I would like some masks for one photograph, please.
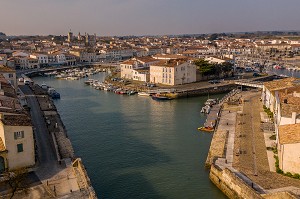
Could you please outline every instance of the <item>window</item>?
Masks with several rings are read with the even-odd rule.
[[[19,132],[14,132],[14,138],[15,140],[18,139],[24,138],[24,131],[17,131]]]
[[[19,152],[23,152],[23,144],[17,144],[17,150],[18,154]]]
[[[12,78],[13,76],[13,74],[9,74],[9,78]]]

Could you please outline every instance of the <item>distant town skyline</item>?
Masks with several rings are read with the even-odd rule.
[[[24,1],[20,0],[2,1],[0,9],[0,32],[4,32],[8,35],[66,35],[70,28],[75,35],[79,32],[93,34],[95,33],[100,36],[145,35],[189,34],[199,34],[221,32],[236,32],[267,31],[300,30],[300,14],[297,9],[300,7],[300,1],[294,0],[254,0],[250,1],[230,0],[225,1],[219,0],[187,0],[183,1],[177,0],[154,0],[150,1],[142,0],[89,0],[85,1],[79,0],[28,0]]]

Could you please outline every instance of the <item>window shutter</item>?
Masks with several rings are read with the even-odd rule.
[[[21,137],[24,138],[24,131],[21,131]]]
[[[16,141],[17,137],[17,132],[14,132],[14,138]]]

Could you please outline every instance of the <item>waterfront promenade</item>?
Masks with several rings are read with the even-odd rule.
[[[260,101],[260,92],[252,91],[238,93],[235,97],[242,99],[242,103],[225,103],[222,110],[218,128],[214,135],[208,155],[206,166],[211,167],[210,176],[211,180],[225,193],[230,197],[234,197],[236,193],[238,197],[253,198],[271,198],[278,194],[285,198],[287,197],[296,198],[300,196],[300,180],[287,177],[274,172],[273,166],[269,164],[274,164],[266,147],[270,140],[265,140],[270,133],[268,131],[264,132],[261,128],[261,114],[263,111],[262,104]]]
[[[56,109],[52,101],[48,95],[42,95],[38,91],[38,87],[33,87],[25,85],[21,85],[20,87],[22,94],[26,99],[27,104],[30,109],[30,113],[34,128],[37,156],[37,162],[34,168],[31,169],[38,178],[38,180],[32,184],[28,184],[29,187],[24,191],[19,191],[15,193],[15,198],[57,198],[61,197],[68,198],[96,198],[96,196],[92,194],[88,184],[88,183],[83,182],[89,180],[82,163],[80,159],[74,159],[74,157],[64,157],[60,150],[54,135],[50,127],[49,123],[54,122],[56,123],[56,127],[60,133],[64,128],[62,122],[58,119],[47,122],[45,118],[45,107],[50,108],[53,114],[57,115]],[[27,177],[32,179],[32,174]],[[66,141],[62,144],[66,147]],[[2,195],[6,194],[4,191]]]

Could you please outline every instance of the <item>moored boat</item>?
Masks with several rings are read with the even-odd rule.
[[[173,99],[166,96],[163,96],[159,94],[156,94],[151,96],[153,100],[162,101],[171,100]]]
[[[146,92],[138,92],[138,95],[141,96],[150,96],[150,94]]]
[[[202,126],[204,127],[199,127],[198,129],[199,131],[212,132],[214,131],[214,128],[212,127],[206,127]]]

